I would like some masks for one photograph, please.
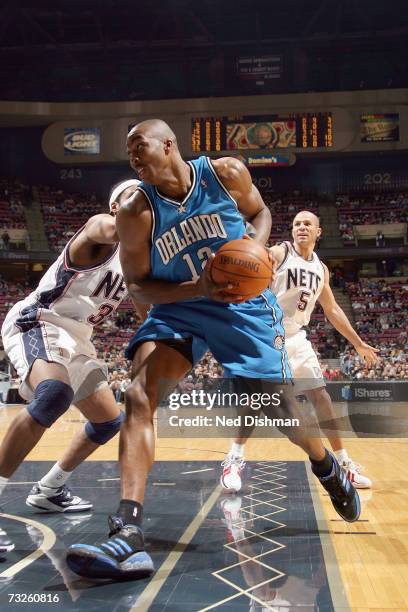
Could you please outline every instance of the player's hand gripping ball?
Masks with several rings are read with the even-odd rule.
[[[253,240],[245,238],[230,241],[222,246],[216,253],[211,263],[211,277],[216,284],[226,283],[230,286],[224,291],[230,295],[241,296],[243,301],[248,300],[257,296],[270,286],[273,276],[274,269],[272,256],[266,248]]]

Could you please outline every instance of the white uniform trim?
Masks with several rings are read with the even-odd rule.
[[[206,156],[206,160],[209,168],[212,173],[224,192],[225,192],[228,197],[230,198],[237,208],[239,211],[237,201],[233,198],[231,194],[222,182],[218,176],[213,166],[210,158]]]

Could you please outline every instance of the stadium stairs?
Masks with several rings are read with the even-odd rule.
[[[351,324],[354,325],[354,317],[353,310],[351,302],[349,295],[344,293],[341,289],[332,287],[333,294],[337,302],[343,310]]]
[[[46,236],[38,193],[36,187],[33,187],[32,192],[32,203],[30,207],[25,207],[25,215],[27,228],[30,239],[30,247],[32,251],[49,251],[49,246],[48,241]]]
[[[320,247],[327,248],[343,247],[343,243],[340,237],[339,232],[338,212],[334,201],[328,200],[319,205],[319,214],[321,227],[323,228],[323,234],[320,243]]]
[[[338,358],[333,358],[327,359],[323,357],[321,358],[321,362],[323,362],[327,365],[329,369],[336,369],[340,368],[340,359]]]

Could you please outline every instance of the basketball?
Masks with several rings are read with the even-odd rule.
[[[234,286],[230,289],[225,292],[235,295],[239,295],[246,299],[250,299],[256,297],[265,289],[269,286],[272,274],[272,263],[270,259],[266,248],[253,240],[243,239],[239,239],[230,241],[222,246],[216,253],[211,268],[211,276],[213,281],[217,283],[223,283],[228,282]]]

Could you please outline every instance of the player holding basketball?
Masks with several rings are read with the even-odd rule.
[[[27,505],[47,511],[76,512],[92,509],[92,503],[73,495],[65,483],[74,469],[102,444],[106,443],[119,431],[124,415],[119,409],[107,382],[107,365],[97,359],[95,349],[90,340],[94,326],[98,325],[116,310],[127,293],[121,270],[115,216],[120,206],[136,189],[139,181],[133,179],[119,184],[111,194],[110,207],[112,215],[102,214],[92,216],[69,242],[59,257],[42,278],[36,290],[10,310],[3,324],[2,335],[5,351],[22,380],[20,394],[31,403],[12,422],[0,446],[0,493],[23,460],[39,441],[45,432],[74,403],[88,420],[82,433],[75,438],[63,457],[33,488],[27,499]],[[5,534],[0,534],[0,552],[12,550],[13,546]]]
[[[299,394],[303,392],[315,407],[320,422],[332,422],[334,427],[336,417],[329,394],[325,388],[325,383],[318,359],[303,329],[309,322],[317,301],[321,303],[325,315],[335,329],[345,337],[354,347],[362,359],[371,367],[377,360],[376,354],[378,350],[365,343],[354,330],[342,309],[336,302],[330,287],[329,270],[320,260],[314,250],[321,233],[319,218],[310,211],[301,211],[294,217],[292,228],[293,244],[288,241],[270,248],[277,266],[275,279],[271,287],[283,312],[283,322],[285,330],[285,344],[293,377]],[[241,471],[245,461],[243,453],[246,438],[237,438],[222,465],[223,471],[220,481],[223,488],[235,493],[241,489]],[[371,480],[361,473],[359,467],[349,458],[339,434],[334,430],[327,430],[326,434],[338,461],[346,472],[348,478],[356,488],[371,488]]]
[[[153,418],[158,402],[184,376],[207,347],[223,365],[227,376],[234,377],[249,385],[257,379],[279,383],[288,380],[287,356],[283,346],[283,329],[280,322],[281,314],[274,295],[268,290],[257,298],[241,303],[239,296],[228,295],[228,284],[216,285],[211,281],[210,266],[201,271],[214,251],[229,240],[240,238],[245,234],[244,218],[255,226],[259,243],[265,243],[270,231],[270,214],[244,165],[236,159],[225,157],[212,162],[204,156],[187,163],[181,157],[173,131],[163,121],[155,119],[142,122],[134,127],[128,135],[128,152],[131,165],[143,182],[132,199],[122,206],[117,218],[117,228],[121,246],[121,263],[128,289],[134,300],[155,305],[128,347],[128,356],[140,362],[132,371],[132,382],[126,392],[126,420],[121,431],[120,446],[121,499],[116,515],[110,518],[110,538],[99,546],[76,544],[68,548],[67,561],[72,570],[84,576],[117,579],[143,577],[153,572],[153,562],[145,551],[142,527],[143,503],[147,477],[154,460],[154,439]],[[312,469],[329,493],[336,509],[347,521],[358,519],[360,508],[358,495],[343,473],[335,458],[326,451],[319,438],[307,439],[293,434],[293,440],[307,452],[312,462]],[[153,341],[156,346],[146,359],[140,361],[139,353],[147,341]],[[288,392],[282,399],[283,410],[291,409]]]

